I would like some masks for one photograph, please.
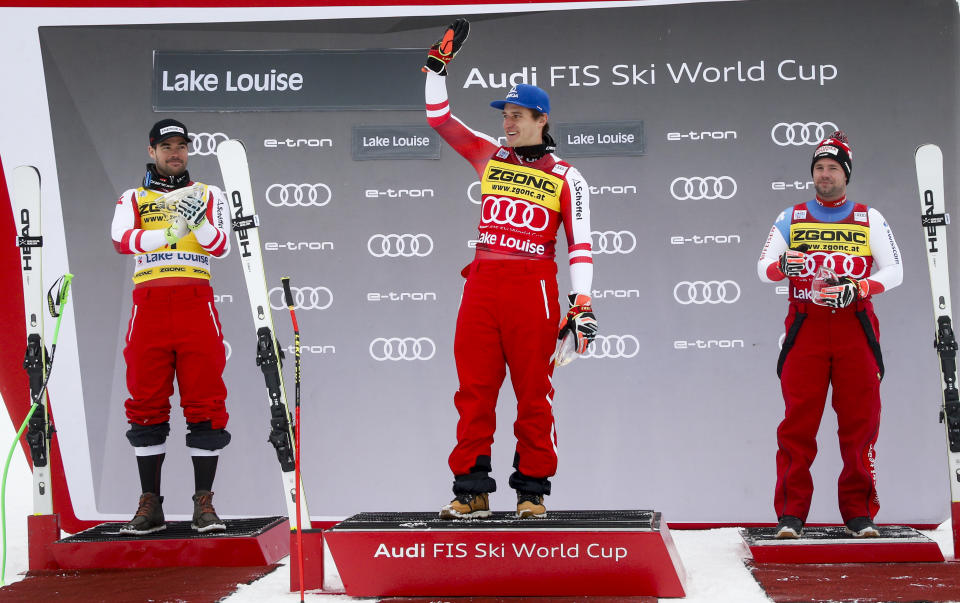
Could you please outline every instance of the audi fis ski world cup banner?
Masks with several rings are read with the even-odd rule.
[[[471,13],[471,36],[450,66],[447,84],[452,112],[472,129],[502,138],[502,113],[488,106],[519,83],[537,84],[550,94],[556,151],[583,174],[590,197],[595,275],[592,295],[600,333],[587,354],[554,373],[559,468],[548,503],[551,509],[656,508],[671,522],[772,522],[777,429],[784,407],[776,372],[787,309],[786,283],[761,283],[756,264],[771,226],[782,211],[814,197],[810,168],[813,145],[839,127],[848,133],[855,156],[848,198],[878,208],[894,231],[905,265],[903,286],[874,297],[886,367],[881,430],[873,457],[884,523],[940,523],[948,514],[936,368],[930,345],[929,293],[915,199],[914,147],[936,141],[948,157],[957,157],[957,7],[954,0],[744,1],[519,13]],[[292,393],[293,340],[279,278],[290,276],[302,337],[303,472],[312,514],[319,520],[369,510],[371,493],[390,492],[396,512],[434,510],[449,500],[451,479],[446,460],[455,441],[453,334],[464,280],[459,272],[473,257],[482,210],[480,185],[472,168],[427,126],[423,106],[422,56],[453,16],[363,17],[311,21],[69,26],[39,29],[69,262],[74,280],[79,392],[51,392],[82,397],[82,414],[57,423],[73,493],[93,515],[125,517],[139,494],[134,456],[126,439],[124,337],[131,310],[131,257],[116,254],[108,238],[115,200],[143,178],[148,128],[168,116],[186,122],[192,140],[189,171],[194,180],[222,185],[215,149],[225,139],[241,139],[248,150],[269,294]],[[225,374],[232,441],[221,457],[217,480],[218,509],[229,515],[283,513],[276,457],[267,440],[269,414],[238,250],[210,265],[228,358]],[[836,481],[840,468],[835,416],[827,403],[818,440],[812,522],[837,522]],[[191,512],[184,425],[175,396],[164,488],[168,515]],[[513,467],[515,396],[507,378],[500,397],[493,467],[501,488],[490,498],[494,509],[512,509],[507,479]],[[72,450],[90,458],[89,485],[70,467]],[[557,245],[561,294],[570,289],[563,237]],[[847,269],[845,256],[830,252],[824,265]],[[94,147],[78,155],[77,140]]]

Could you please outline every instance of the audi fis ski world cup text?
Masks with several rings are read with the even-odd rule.
[[[547,546],[534,543],[505,543],[479,542],[472,545],[460,542],[434,542],[429,544],[423,543],[415,543],[408,546],[390,546],[381,542],[372,556],[376,558],[390,558],[423,559],[427,558],[462,559],[469,558],[480,559],[535,558],[546,559],[559,558],[612,560],[616,563],[629,556],[628,547],[603,545],[596,543],[591,543],[582,548],[580,543],[569,545],[555,545]]]
[[[657,84],[658,73],[666,73],[667,81],[675,85],[714,84],[749,84],[767,81],[769,68],[773,70],[776,79],[784,82],[807,83],[824,86],[838,77],[840,72],[836,65],[828,63],[808,62],[793,57],[777,60],[762,59],[755,61],[742,59],[723,64],[712,64],[702,61],[666,62],[659,66],[655,63],[643,64],[620,64],[601,66],[596,64],[578,65],[553,65],[543,68],[533,65],[522,66],[512,72],[485,72],[474,66],[468,72],[462,87],[499,88],[509,88],[520,83],[553,87],[591,87],[604,85],[621,86],[652,86]]]

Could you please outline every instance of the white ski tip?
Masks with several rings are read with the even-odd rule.
[[[940,158],[939,159],[942,164],[942,152],[939,146],[931,143],[919,145],[915,152],[916,159],[925,159],[927,160]]]
[[[245,152],[245,148],[242,142],[238,139],[230,139],[220,143],[217,148],[217,154],[226,153],[230,153]]]

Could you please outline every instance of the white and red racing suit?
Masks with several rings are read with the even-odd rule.
[[[874,517],[879,508],[875,477],[875,445],[878,435],[881,407],[879,388],[883,373],[878,324],[870,297],[901,284],[903,275],[900,253],[890,227],[878,210],[843,199],[832,204],[813,200],[784,210],[773,225],[758,263],[758,274],[765,283],[785,279],[778,265],[779,257],[788,249],[807,245],[805,266],[800,276],[789,278],[789,307],[778,368],[785,405],[785,417],[778,427],[777,478],[774,501],[777,516],[792,515],[806,521],[814,487],[809,469],[817,453],[816,440],[829,385],[833,386],[832,406],[837,414],[839,439],[843,467],[838,483],[839,508],[844,522],[858,516]],[[860,295],[849,307],[834,309],[810,302],[811,283],[818,269],[825,265],[840,277],[849,276],[860,282]]]
[[[495,432],[497,397],[508,366],[518,405],[514,430],[517,442],[510,485],[517,490],[541,494],[550,494],[550,480],[557,468],[557,438],[552,406],[554,391],[552,385],[553,358],[561,319],[554,257],[557,233],[562,222],[566,236],[573,292],[590,295],[592,277],[589,188],[577,169],[550,152],[533,161],[519,157],[513,148],[499,146],[495,140],[472,130],[451,114],[444,77],[429,72],[425,84],[427,121],[439,135],[472,165],[481,179],[480,220],[475,260],[462,271],[466,281],[457,320],[454,351],[460,387],[453,398],[459,414],[456,445],[449,458],[456,494],[492,492],[497,488],[491,472],[491,449]]]
[[[207,430],[224,430],[228,420],[225,402],[227,392],[221,375],[226,363],[222,332],[210,282],[211,257],[224,256],[229,251],[228,218],[225,197],[218,187],[206,185],[207,202],[206,222],[173,245],[168,245],[163,232],[169,226],[168,215],[157,203],[164,191],[142,187],[125,191],[117,201],[111,231],[117,253],[134,255],[133,305],[126,335],[124,354],[127,366],[126,381],[130,396],[125,403],[126,416],[130,425],[141,428],[169,423],[170,397],[173,393],[173,379],[176,374],[183,412],[189,427],[209,423]],[[195,447],[213,449],[229,440],[229,436],[200,437]],[[131,438],[133,446],[161,444],[167,435],[138,442]]]

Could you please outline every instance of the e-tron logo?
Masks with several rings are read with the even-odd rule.
[[[315,287],[291,287],[295,310],[324,310],[330,307],[333,301],[333,295],[329,288],[321,286]],[[282,287],[275,287],[269,290],[268,296],[270,301],[271,308],[275,310],[281,310],[287,307]]]
[[[227,135],[219,132],[213,133],[208,133],[203,132],[199,133],[189,133],[192,151],[188,155],[210,156],[215,154],[219,144],[229,139]]]
[[[607,336],[597,336],[582,357],[587,358],[603,359],[632,358],[636,356],[639,352],[640,347],[638,339],[632,335],[609,335]]]
[[[626,254],[632,252],[636,248],[637,242],[636,237],[631,231],[592,231],[591,234],[593,252],[599,254]]]
[[[720,281],[712,280],[710,281],[682,281],[676,284],[673,293],[676,302],[682,305],[694,304],[698,305],[707,304],[718,304],[722,303],[729,304],[735,303],[740,298],[741,292],[739,285],[735,281],[729,280]]]
[[[330,187],[323,183],[303,184],[272,184],[266,189],[265,196],[268,203],[273,207],[288,206],[311,206],[322,207],[330,202],[332,195]]]
[[[549,214],[547,209],[542,206],[528,203],[522,200],[488,195],[484,198],[481,213],[481,222],[489,224],[508,225],[520,228],[528,228],[533,231],[538,232],[545,230],[549,223]]]
[[[859,279],[867,275],[867,263],[865,257],[851,255],[841,252],[818,252],[809,252],[805,254],[804,268],[799,277],[808,277],[814,275],[821,265],[831,270],[840,276],[848,276]]]
[[[430,338],[424,337],[385,338],[379,337],[370,342],[369,348],[370,357],[378,361],[412,361],[419,360],[424,361],[429,360],[436,354],[436,345]]]
[[[708,176],[706,177],[679,177],[673,180],[670,186],[671,195],[678,200],[703,200],[730,199],[737,193],[737,182],[730,176]]]
[[[368,252],[375,257],[424,257],[432,253],[434,246],[432,238],[425,233],[415,234],[403,233],[405,234],[374,234],[368,241]]]
[[[780,122],[772,127],[771,136],[773,142],[779,146],[799,146],[816,144],[822,140],[830,133],[839,129],[833,122]]]

